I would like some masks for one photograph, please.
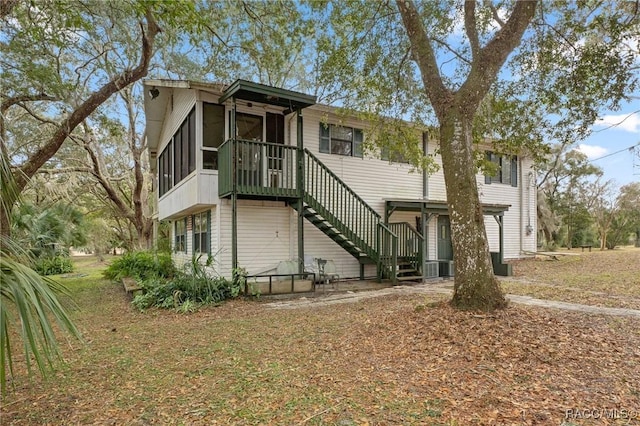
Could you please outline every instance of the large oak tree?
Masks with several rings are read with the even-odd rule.
[[[318,70],[320,82],[342,93],[341,103],[348,107],[423,123],[437,129],[432,135],[439,143],[452,227],[452,238],[456,276],[452,303],[460,308],[490,310],[505,306],[505,299],[493,274],[476,180],[479,161],[488,142],[496,151],[507,154],[526,154],[538,160],[548,152],[548,144],[555,141],[569,146],[589,134],[590,128],[602,108],[615,109],[638,85],[638,2],[625,3],[622,8],[617,2],[578,3],[560,0],[539,3],[535,1],[505,1],[415,2],[411,0],[396,0],[395,5],[384,2],[332,2],[329,11],[318,10],[319,18],[327,16],[331,23],[330,31],[320,39],[318,47],[324,60]],[[412,151],[401,147],[403,154]]]

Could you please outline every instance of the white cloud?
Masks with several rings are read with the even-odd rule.
[[[633,133],[640,133],[640,113],[633,113],[630,114],[606,115],[596,121],[594,125],[598,126],[607,127],[613,127],[617,129]]]
[[[577,149],[577,150],[586,155],[589,159],[593,159],[601,157],[608,152],[606,148],[596,145],[592,145],[580,144]]]

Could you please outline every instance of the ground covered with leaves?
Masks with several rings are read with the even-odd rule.
[[[502,283],[504,291],[511,294],[526,295],[542,299],[555,300],[598,306],[627,308],[640,310],[640,248],[626,247],[621,249],[600,251],[584,252],[575,249],[550,256],[539,256],[535,259],[529,259],[512,262],[514,270],[514,277],[505,278]]]
[[[73,313],[86,339],[85,344],[72,343],[64,348],[68,364],[47,380],[28,380],[22,370],[13,379],[14,388],[2,403],[0,422],[4,425],[63,424],[189,424],[290,425],[297,424],[364,425],[503,425],[640,424],[640,320],[631,318],[601,316],[513,305],[493,315],[457,311],[426,295],[403,295],[379,297],[346,304],[282,310],[272,309],[263,301],[237,300],[186,315],[164,310],[137,311],[130,304],[121,287],[92,272],[88,275],[66,278],[81,309]]]

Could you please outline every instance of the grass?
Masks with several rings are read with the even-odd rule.
[[[0,420],[3,425],[78,424],[264,425],[269,424],[340,425],[391,424],[424,425],[511,424],[562,424],[565,410],[576,407],[605,407],[633,409],[640,408],[640,383],[637,378],[637,367],[640,362],[640,320],[599,316],[514,306],[491,315],[461,312],[421,295],[380,297],[349,304],[286,310],[271,309],[266,301],[237,300],[186,315],[164,310],[150,310],[143,314],[133,308],[120,285],[101,278],[102,265],[92,258],[78,261],[74,275],[62,280],[69,286],[80,309],[72,313],[85,338],[85,343],[70,342],[65,351],[67,363],[51,380],[29,379],[22,373],[13,378],[14,391],[3,401]],[[602,424],[578,419],[575,424]]]
[[[570,256],[558,255],[559,261],[547,258],[529,259],[514,262],[515,277],[507,278],[502,282],[503,290],[509,294],[525,295],[543,299],[563,301],[598,306],[640,309],[640,248],[627,247],[615,250],[585,252],[575,252]]]

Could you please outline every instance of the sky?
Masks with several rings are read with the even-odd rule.
[[[599,119],[593,127],[591,136],[579,143],[578,149],[586,155],[596,165],[603,169],[605,180],[613,179],[618,187],[633,182],[640,182],[640,96],[636,96],[630,102],[624,105],[619,111],[611,112],[606,111],[601,114]],[[631,150],[627,148],[634,146]]]

